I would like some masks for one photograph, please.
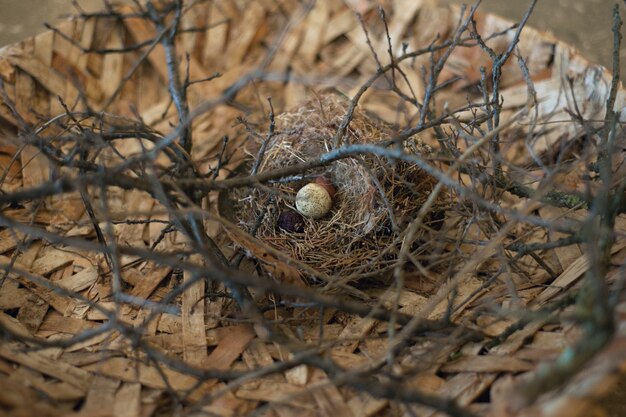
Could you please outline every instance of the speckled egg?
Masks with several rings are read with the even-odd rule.
[[[318,219],[326,215],[332,207],[332,198],[325,187],[316,183],[309,183],[299,190],[296,196],[296,207],[301,214],[314,219]]]

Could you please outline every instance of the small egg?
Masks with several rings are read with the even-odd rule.
[[[281,212],[278,219],[278,224],[279,228],[289,232],[296,233],[300,233],[304,232],[305,222],[303,218],[300,214],[296,212],[291,210]]]
[[[328,192],[332,200],[334,198],[336,193],[336,189],[331,181],[325,176],[321,176],[316,178],[314,182],[317,184],[322,185]]]
[[[332,199],[329,193],[325,187],[316,183],[309,183],[299,190],[296,196],[296,207],[301,214],[314,219],[318,219],[326,215],[332,207]]]

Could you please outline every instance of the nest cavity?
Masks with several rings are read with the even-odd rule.
[[[362,155],[339,160],[329,165],[306,172],[299,176],[271,183],[267,186],[238,191],[234,203],[235,215],[240,224],[250,233],[255,229],[259,239],[322,274],[351,281],[368,278],[387,279],[394,268],[406,226],[416,215],[434,187],[436,180],[413,163],[392,160],[374,155]],[[276,131],[269,141],[258,172],[264,172],[295,165],[314,159],[332,150],[334,137],[349,106],[348,100],[336,95],[328,95],[308,101],[294,111],[281,114],[276,117]],[[316,220],[305,218],[304,232],[290,232],[279,227],[279,215],[287,210],[295,211],[295,195],[299,189],[320,176],[330,179],[337,191],[330,214]],[[356,110],[345,135],[344,144],[370,144],[391,139],[393,131],[390,127]],[[425,160],[432,151],[415,137],[409,139],[404,145],[406,153],[417,154]],[[416,241],[423,241],[435,221],[441,222],[440,216],[427,216],[416,237]],[[260,139],[256,149],[250,149],[251,158],[257,158]],[[438,212],[439,202],[432,212]]]

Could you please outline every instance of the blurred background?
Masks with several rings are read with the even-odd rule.
[[[560,39],[574,45],[591,61],[610,67],[611,63],[612,39],[611,31],[613,2],[604,0],[551,0],[540,1],[531,19],[531,25],[539,29],[551,31]],[[43,31],[43,22],[53,23],[74,10],[72,6],[72,0],[0,0],[0,46],[18,41],[33,34]],[[527,8],[529,0],[506,1],[496,0],[483,0],[482,10],[492,12],[514,20],[519,20]],[[101,7],[102,0],[77,0],[80,7],[92,11]],[[460,0],[442,0],[443,2],[459,4],[472,2]],[[626,48],[622,48],[622,59],[626,58]]]

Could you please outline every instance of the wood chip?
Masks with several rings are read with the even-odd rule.
[[[121,387],[116,393],[114,402],[113,411],[115,417],[141,417],[141,385],[136,383],[123,383]]]
[[[471,372],[510,372],[514,373],[527,371],[533,369],[534,365],[528,362],[511,357],[493,356],[474,356],[470,357],[464,357],[453,362],[448,363],[441,368],[441,371],[450,373]]]
[[[79,389],[86,391],[93,377],[87,371],[80,369],[58,360],[52,362],[47,358],[36,352],[25,353],[22,346],[12,343],[8,343],[0,346],[0,356],[10,361],[18,363],[65,382]]]
[[[197,366],[202,364],[207,357],[207,348],[205,322],[205,279],[185,270],[183,277],[183,283],[188,284],[194,282],[183,294],[182,299],[182,335],[185,361]],[[196,257],[195,262],[200,261]]]

